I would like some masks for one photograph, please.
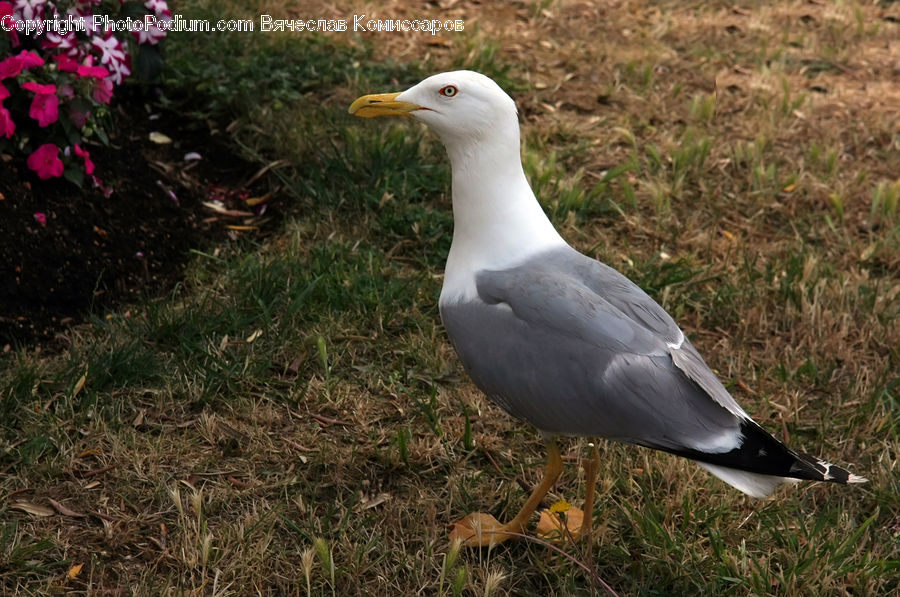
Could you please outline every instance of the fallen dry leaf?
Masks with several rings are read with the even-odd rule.
[[[213,201],[202,202],[203,206],[219,214],[234,217],[250,217],[254,215],[252,212],[237,210],[233,210],[226,208],[223,204]]]
[[[570,507],[563,513],[552,512],[548,509],[541,511],[539,520],[536,530],[538,537],[554,542],[564,542],[570,533],[574,540],[578,540],[581,537],[584,514],[582,510],[574,507]],[[564,532],[563,522],[561,516],[565,516],[565,524],[568,530],[568,534]]]
[[[66,516],[78,518],[84,517],[85,515],[81,513],[75,511],[69,508],[57,501],[51,498],[47,498],[59,514]]]
[[[380,493],[374,496],[370,496],[364,495],[354,509],[357,511],[361,511],[374,508],[384,503],[390,499],[390,494],[386,493]]]
[[[480,546],[497,544],[507,539],[509,536],[491,533],[491,530],[501,528],[502,524],[494,517],[488,514],[480,513],[472,513],[462,519],[451,524],[451,529],[449,537],[451,541],[459,541],[469,546]]]
[[[272,193],[268,193],[264,195],[259,197],[254,197],[248,198],[244,200],[245,204],[252,207],[260,204],[264,203],[270,199]]]
[[[55,513],[54,510],[46,506],[41,505],[28,501],[16,501],[9,505],[10,509],[17,509],[35,516],[44,517],[51,516]]]
[[[69,571],[68,571],[67,575],[69,579],[75,579],[81,572],[84,564],[78,564],[70,567]]]
[[[71,395],[73,398],[78,395],[83,388],[85,384],[88,373],[88,369],[86,368],[83,374],[76,383],[74,387]]]

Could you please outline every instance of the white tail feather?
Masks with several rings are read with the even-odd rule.
[[[778,485],[788,482],[797,482],[796,479],[753,473],[701,462],[696,463],[717,477],[741,491],[755,498],[764,498],[771,494]]]

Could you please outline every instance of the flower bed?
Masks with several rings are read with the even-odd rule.
[[[85,143],[93,141],[107,143],[111,124],[108,107],[118,87],[132,74],[133,56],[137,56],[138,74],[146,78],[152,77],[161,63],[156,45],[163,40],[171,15],[165,0],[114,2],[87,0],[73,2],[42,0],[0,1],[0,154],[25,157],[28,168],[42,179],[63,177],[80,186],[88,179],[95,187],[103,187]],[[113,24],[126,17],[131,18],[132,30],[123,30]]]

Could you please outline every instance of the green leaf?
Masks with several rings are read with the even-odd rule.
[[[84,180],[84,172],[80,168],[74,167],[67,167],[63,174],[64,178],[68,180],[80,188],[83,184]]]

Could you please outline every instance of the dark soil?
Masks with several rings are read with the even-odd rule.
[[[2,156],[0,163],[0,347],[41,343],[49,348],[57,344],[65,327],[78,323],[91,313],[101,315],[114,306],[162,294],[178,282],[192,249],[204,250],[242,234],[258,234],[255,230],[237,232],[227,225],[256,225],[266,229],[274,222],[271,200],[249,208],[245,200],[265,194],[260,188],[245,187],[259,168],[239,158],[220,135],[211,134],[209,127],[152,107],[132,90],[115,111],[116,129],[110,137],[110,146],[92,145],[88,147],[102,186],[97,188],[87,181],[81,189],[61,178],[42,182],[25,165],[23,160]],[[222,214],[202,205],[215,199],[234,214]],[[151,131],[165,134],[173,142],[161,144],[150,140]],[[188,152],[196,152],[202,159],[185,161]],[[46,226],[34,217],[37,212],[46,214]]]

